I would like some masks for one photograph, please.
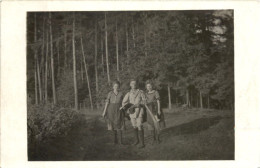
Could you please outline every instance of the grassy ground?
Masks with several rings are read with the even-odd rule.
[[[112,134],[106,130],[106,126],[105,121],[101,118],[99,113],[90,113],[86,114],[86,122],[75,126],[66,138],[55,139],[49,144],[41,144],[36,156],[31,160],[234,160],[234,117],[233,112],[229,111],[191,109],[179,110],[168,111],[165,115],[167,128],[161,132],[161,144],[155,145],[151,145],[151,136],[149,135],[147,130],[145,130],[145,139],[146,147],[143,149],[139,149],[130,145],[133,140],[133,134],[129,120],[127,123],[127,129],[124,133],[124,142],[128,145],[122,146],[112,144]]]

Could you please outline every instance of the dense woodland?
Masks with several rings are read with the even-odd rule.
[[[205,108],[234,109],[234,54],[233,11],[229,10],[220,11],[141,11],[119,12],[30,12],[27,16],[27,82],[28,100],[33,104],[40,105],[51,104],[57,107],[62,107],[80,109],[98,109],[103,108],[104,100],[111,87],[112,81],[117,79],[122,83],[121,89],[125,92],[129,89],[129,80],[134,77],[138,80],[140,88],[144,89],[145,80],[152,79],[161,96],[162,107],[172,108],[175,106],[184,105],[188,107]]]

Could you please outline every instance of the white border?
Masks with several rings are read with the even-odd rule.
[[[260,44],[259,38],[260,24],[260,5],[259,1],[158,1],[3,1],[1,4],[1,167],[6,168],[37,167],[75,167],[79,168],[84,167],[138,167],[142,166],[157,167],[178,167],[176,168],[190,167],[194,168],[198,167],[209,168],[213,167],[220,168],[255,168],[260,167],[260,136],[260,129],[259,96],[260,92],[259,88],[260,56],[259,52]],[[26,116],[26,11],[82,11],[143,10],[197,10],[199,9],[234,9],[235,29],[235,124],[235,161],[148,161],[144,162],[122,161],[112,161],[108,162],[102,161],[90,161],[36,162],[27,162]]]

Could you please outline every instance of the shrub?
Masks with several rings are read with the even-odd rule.
[[[44,105],[32,105],[29,101],[28,103],[28,113],[27,117],[28,135],[28,141],[33,144],[36,143],[44,142],[48,141],[52,138],[66,136],[71,129],[76,123],[79,124],[84,121],[84,117],[76,111],[75,111],[71,109],[64,108],[54,107],[49,103],[48,103]]]

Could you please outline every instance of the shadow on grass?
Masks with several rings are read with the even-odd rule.
[[[151,141],[151,136],[149,135],[145,138],[145,142],[148,146],[144,149],[140,150],[134,147],[128,145],[124,146],[118,146],[107,142],[112,142],[112,134],[108,131],[104,132],[104,138],[92,142],[92,145],[88,147],[84,156],[83,160],[119,160],[150,160],[149,157],[147,159],[146,153],[152,152],[149,150],[153,150],[153,148],[149,147],[149,141]],[[204,118],[198,119],[191,122],[176,126],[164,129],[161,133],[161,137],[163,141],[168,139],[168,137],[169,137],[187,134],[196,134],[202,131],[206,130],[210,127],[218,123],[222,118],[222,117],[217,116],[219,117]],[[130,134],[131,136],[132,132],[131,130],[125,138],[124,141],[127,142],[131,141],[132,137],[128,135]]]
[[[204,118],[197,119],[188,123],[186,123],[176,126],[167,128],[161,131],[161,137],[165,137],[170,134],[173,136],[175,135],[175,136],[187,134],[195,134],[207,129],[212,126],[218,123],[222,118],[223,117],[217,116],[216,117]]]
[[[128,145],[123,146],[113,145],[113,137],[112,132],[106,130],[106,125],[101,121],[97,117],[90,122],[87,122],[83,124],[76,125],[67,137],[60,139],[56,139],[50,144],[43,145],[42,151],[38,151],[38,156],[36,160],[81,160],[96,161],[101,160],[105,161],[126,160],[150,160],[152,159],[149,153],[156,153],[157,149],[147,143],[151,140],[151,136],[149,135],[145,137],[146,148],[140,150],[135,147]],[[169,141],[171,137],[185,135],[190,135],[197,134],[203,131],[208,129],[212,126],[216,125],[224,117],[216,116],[215,117],[203,118],[197,119],[190,122],[186,123],[180,125],[167,128],[162,130],[161,135],[162,142],[160,148],[166,145],[174,145]],[[124,141],[129,143],[133,141],[133,131],[128,131],[124,133]],[[49,149],[55,147],[55,149],[49,150]]]

